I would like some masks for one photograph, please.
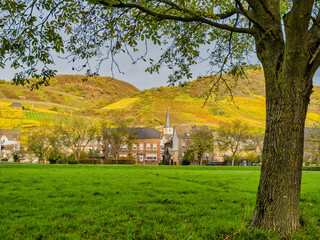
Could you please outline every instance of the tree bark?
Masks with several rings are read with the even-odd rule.
[[[233,155],[232,160],[232,166],[234,166],[235,160],[235,155]]]
[[[308,103],[305,98],[297,97],[293,92],[288,92],[286,98],[267,101],[267,118],[265,139],[263,153],[263,160],[255,210],[252,221],[251,226],[266,229],[272,229],[281,233],[286,234],[294,231],[299,225],[299,205],[304,141],[304,127],[306,114]]]
[[[299,31],[301,23],[300,15],[294,17],[294,11],[285,19],[286,41],[283,40],[280,26],[278,30],[279,34],[255,36],[257,41],[257,54],[263,65],[266,84],[266,128],[262,158],[262,164],[261,173],[255,208],[251,225],[252,228],[271,229],[286,235],[296,230],[299,225],[299,206],[303,157],[305,120],[312,90],[312,80],[314,72],[310,71],[309,60],[310,62],[310,54],[307,44],[307,35],[303,30]]]
[[[263,52],[264,56],[261,58],[264,65],[266,84],[266,129],[262,159],[263,159],[255,209],[251,225],[251,227],[265,229],[271,229],[286,235],[294,231],[299,225],[299,206],[301,182],[303,155],[305,119],[312,89],[312,77],[306,66],[308,62],[308,54],[301,53],[301,48],[294,51],[287,52],[283,49],[271,52]],[[276,60],[274,63],[270,62],[272,58]]]

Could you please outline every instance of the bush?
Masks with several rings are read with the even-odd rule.
[[[135,162],[134,158],[130,157],[124,158],[126,157],[121,157],[118,159],[112,159],[114,158],[107,159],[106,164],[135,164]]]
[[[182,165],[190,165],[190,161],[185,159],[182,160]]]
[[[8,158],[2,158],[1,161],[4,162],[8,162]]]
[[[20,162],[19,156],[16,154],[14,154],[13,157],[14,162]]]
[[[79,164],[104,164],[105,162],[105,161],[99,158],[91,158],[87,157],[83,156],[85,157],[80,157],[78,161]]]
[[[48,150],[46,158],[50,163],[51,164],[56,164],[58,160],[63,158],[65,157],[63,153],[60,151],[56,149],[49,149],[49,152]]]
[[[187,149],[184,153],[182,164],[183,165],[190,165],[190,162],[194,160],[194,151],[191,149]]]
[[[77,162],[74,157],[73,155],[69,155],[71,156],[66,156],[62,157],[56,161],[56,164],[77,164]]]

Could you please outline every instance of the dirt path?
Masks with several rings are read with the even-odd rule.
[[[30,100],[16,99],[0,98],[0,100],[3,100],[11,102],[29,103],[41,104],[46,105],[58,106],[66,108],[75,109],[73,110],[78,110],[77,108],[73,107],[60,104],[56,103],[49,102],[35,101]]]

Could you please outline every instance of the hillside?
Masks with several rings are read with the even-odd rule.
[[[29,103],[35,103],[37,104],[46,103],[47,107],[45,108],[54,108],[54,109],[68,107],[80,109],[93,108],[103,106],[107,103],[110,103],[125,97],[130,97],[141,91],[129,83],[108,77],[90,77],[86,80],[84,75],[59,75],[55,78],[50,80],[50,85],[46,87],[42,87],[38,90],[29,91],[31,90],[29,88],[20,86],[12,86],[9,82],[1,81],[0,86],[0,99],[21,102],[30,105]]]
[[[175,125],[209,125],[215,128],[222,122],[237,119],[247,123],[257,131],[263,132],[265,124],[265,110],[264,79],[262,70],[248,70],[245,78],[240,78],[236,81],[230,76],[223,76],[223,81],[227,82],[234,97],[230,97],[230,92],[222,83],[215,93],[211,93],[206,104],[204,105],[205,94],[210,92],[216,77],[211,76],[184,83],[177,86],[153,88],[148,90],[141,91],[129,84],[121,81],[109,78],[97,77],[84,82],[80,79],[84,76],[61,75],[52,80],[51,86],[30,92],[28,88],[13,86],[5,82],[0,84],[0,118],[0,128],[22,128],[25,133],[42,121],[52,121],[54,114],[72,111],[76,110],[97,118],[106,118],[112,121],[124,119],[133,126],[163,126],[167,107],[170,111],[171,123]],[[315,86],[307,118],[307,127],[320,120],[320,88]],[[9,113],[7,109],[10,102],[20,102],[27,109],[18,113]]]

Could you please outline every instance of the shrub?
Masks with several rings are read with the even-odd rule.
[[[191,149],[187,149],[184,153],[182,164],[183,165],[190,165],[190,163],[193,159],[194,161],[194,151]]]
[[[4,162],[8,162],[8,158],[2,158],[1,161]]]
[[[135,164],[135,160],[131,157],[126,157],[128,158],[122,157],[118,158],[120,159],[112,159],[114,158],[107,159],[106,164]]]
[[[190,161],[185,159],[182,160],[182,165],[190,165]]]
[[[57,107],[55,106],[54,106],[49,110],[54,111],[58,111]]]
[[[71,155],[69,156],[64,156],[57,160],[56,163],[57,164],[77,164],[77,162],[74,157],[75,156]]]
[[[13,154],[13,158],[14,162],[20,162],[19,156],[17,154]]]

